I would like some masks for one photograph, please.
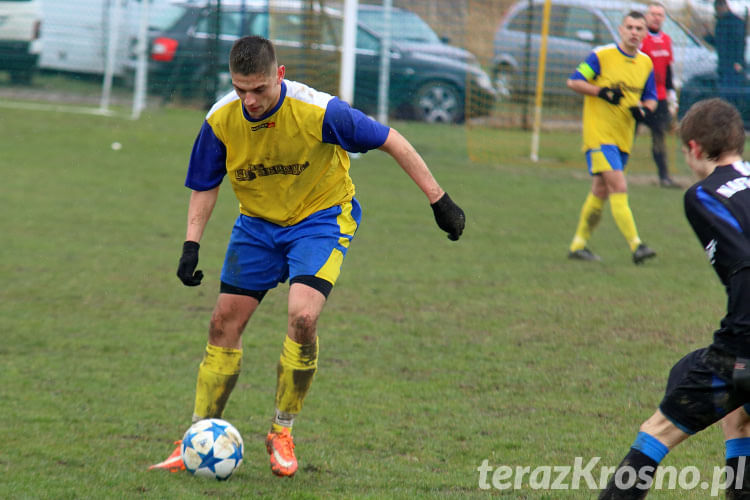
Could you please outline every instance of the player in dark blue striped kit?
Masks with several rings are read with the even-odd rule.
[[[728,295],[727,313],[714,335],[713,344],[689,354],[676,363],[670,372],[665,395],[656,412],[642,425],[633,445],[599,499],[632,499],[645,497],[652,482],[656,468],[668,452],[682,441],[720,420],[726,440],[727,482],[726,499],[750,498],[750,471],[747,466],[750,453],[750,327],[750,164],[743,161],[745,134],[742,118],[735,107],[722,99],[711,99],[694,104],[681,122],[680,134],[687,163],[701,180],[687,190],[684,199],[686,215]]]

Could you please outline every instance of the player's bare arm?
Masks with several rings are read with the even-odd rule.
[[[438,226],[448,233],[448,238],[454,241],[458,240],[462,233],[465,226],[465,215],[462,209],[452,201],[449,195],[443,190],[435,179],[421,156],[409,142],[397,131],[391,128],[384,144],[379,148],[392,156],[395,160],[424,193],[428,198]]]
[[[218,197],[219,186],[207,191],[192,191],[188,209],[188,215],[186,236],[181,257],[178,265],[177,276],[186,286],[199,286],[204,275],[201,270],[196,270],[199,258],[199,243],[206,225],[210,217]]]
[[[599,86],[584,80],[576,79],[567,79],[567,86],[572,90],[583,95],[598,96],[603,88]]]
[[[188,210],[187,227],[185,240],[188,241],[200,242],[203,232],[210,217],[217,200],[220,185],[213,189],[206,191],[198,191],[192,190]]]
[[[615,105],[619,104],[620,100],[623,96],[623,92],[618,88],[601,87],[585,80],[575,79],[567,79],[567,86],[574,91],[583,95],[597,96],[611,104]]]
[[[425,194],[431,204],[435,202],[441,198],[445,192],[436,181],[423,159],[411,144],[396,130],[391,128],[385,143],[379,148],[392,156],[401,167]]]

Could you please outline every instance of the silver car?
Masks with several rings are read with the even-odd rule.
[[[618,29],[624,15],[631,10],[645,12],[646,6],[642,4],[612,1],[603,2],[592,0],[552,0],[545,75],[545,93],[549,95],[572,95],[565,83],[568,77],[595,47],[619,40]],[[495,36],[492,75],[500,96],[507,98],[533,94],[535,90],[544,0],[522,0],[511,7],[504,16]],[[678,89],[693,75],[703,73],[716,67],[717,58],[716,53],[675,20],[668,16],[662,28],[672,39],[674,56],[673,71],[673,82]]]

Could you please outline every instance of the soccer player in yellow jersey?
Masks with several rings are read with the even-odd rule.
[[[638,49],[647,32],[646,21],[641,12],[631,11],[624,18],[619,28],[620,42],[596,48],[568,79],[568,87],[584,96],[583,117],[583,147],[592,181],[591,190],[584,203],[577,228],[569,249],[568,258],[589,261],[601,260],[586,245],[600,219],[604,203],[609,199],[616,224],[628,243],[634,263],[639,264],[656,255],[639,237],[627,197],[627,186],[624,171],[634,138],[636,122],[649,120],[657,105],[652,60]]]
[[[454,241],[463,233],[465,214],[442,189],[419,154],[401,134],[354,109],[340,99],[284,78],[286,68],[277,64],[274,47],[269,40],[252,35],[236,41],[230,53],[230,71],[234,90],[218,101],[209,112],[193,147],[185,185],[192,190],[188,210],[186,238],[176,274],[187,287],[199,285],[204,273],[197,271],[199,243],[216,202],[221,181],[227,176],[238,200],[240,213],[232,231],[222,271],[220,291],[211,319],[204,358],[198,370],[193,419],[220,418],[241,370],[243,330],[268,290],[289,279],[287,330],[277,368],[275,411],[266,441],[273,474],[292,477],[298,468],[291,431],[317,369],[318,349],[317,322],[362,216],[349,173],[350,161],[347,153],[380,149],[391,155],[422,191],[430,203],[438,226]],[[178,447],[168,459],[150,468],[177,470],[184,468]]]

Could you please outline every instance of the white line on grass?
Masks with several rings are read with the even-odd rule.
[[[0,107],[25,110],[53,111],[104,116],[116,116],[116,113],[108,109],[94,108],[77,106],[53,105],[41,103],[21,102],[12,102],[0,100]]]

